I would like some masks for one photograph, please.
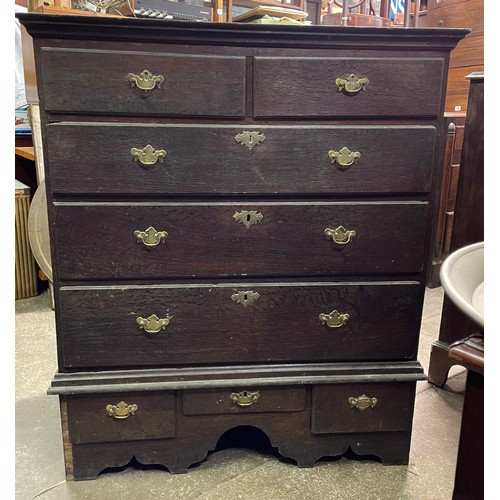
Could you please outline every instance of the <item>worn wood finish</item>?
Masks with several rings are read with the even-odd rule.
[[[310,431],[311,409],[296,412],[252,413],[232,415],[178,416],[176,438],[169,440],[148,440],[127,442],[103,443],[73,446],[75,466],[74,474],[76,480],[93,479],[106,467],[118,467],[127,465],[134,456],[141,464],[157,464],[165,466],[171,473],[185,473],[191,465],[198,463],[205,459],[208,453],[216,448],[218,440],[228,431],[236,427],[254,427],[264,432],[269,439],[272,446],[284,457],[293,459],[299,467],[312,467],[323,456],[341,456],[350,449],[360,456],[377,454],[384,464],[406,464],[408,460],[411,430],[386,432],[371,432],[336,434],[314,434]]]
[[[197,115],[244,117],[245,59],[240,57],[181,56],[167,53],[160,54],[126,51],[115,51],[80,49],[73,50],[52,48],[43,48],[40,54],[44,99],[44,110],[64,112],[93,112],[99,114]],[[144,70],[148,70],[155,76],[162,75],[165,81],[158,87],[146,92],[132,85],[127,78],[128,73],[140,74]],[[219,78],[222,73],[225,79]]]
[[[415,395],[415,383],[383,383],[381,384],[344,384],[340,386],[326,385],[314,386],[312,400],[312,418],[311,429],[314,434],[337,433],[403,431],[411,427],[411,420]],[[375,406],[362,409],[353,406],[350,402],[350,398],[360,398],[362,395],[376,400]]]
[[[59,275],[61,279],[116,278],[124,277],[141,278],[232,276],[289,276],[411,272],[421,272],[428,203],[415,202],[401,203],[272,203],[250,202],[243,204],[221,203],[124,204],[112,203],[108,205],[59,203],[55,208],[55,220],[58,230],[55,253],[59,263]],[[149,227],[169,233],[165,241],[152,248],[137,242],[134,231],[144,231]],[[341,226],[357,232],[348,244],[336,244],[324,234],[326,228],[334,229]],[[262,220],[248,228],[233,217],[243,210],[262,213]]]
[[[425,377],[416,356],[432,215],[442,142],[442,118],[449,53],[468,30],[412,29],[173,22],[163,20],[21,14],[19,18],[33,37],[40,100],[54,274],[59,369],[48,392],[60,395],[68,479],[91,479],[108,467],[123,467],[134,458],[143,464],[160,464],[172,472],[186,472],[190,466],[203,460],[226,432],[240,426],[260,429],[283,456],[292,458],[301,467],[311,467],[322,456],[341,456],[350,449],[358,455],[379,456],[384,464],[408,463],[415,383]],[[342,405],[348,387],[357,393],[379,388],[380,404],[374,424],[365,415],[349,420]],[[163,87],[146,93],[130,86],[125,75],[146,70],[165,76]],[[131,148],[149,145],[167,151],[164,161],[146,170],[129,156]],[[371,80],[364,92],[351,96],[338,92],[334,79],[353,73]],[[328,150],[345,147],[362,153],[356,164],[343,172],[329,162]],[[119,422],[102,412],[106,405],[122,401],[138,404],[138,412]],[[165,242],[150,248],[138,243],[133,231],[150,228],[169,232]],[[143,332],[135,319],[153,314],[169,316],[169,324],[157,334]],[[234,141],[234,134],[247,129],[266,134],[266,141],[249,151]],[[341,246],[327,239],[324,230],[341,226],[357,232],[352,241]],[[227,394],[256,390],[262,395],[254,404],[233,409]],[[322,325],[319,316],[337,309],[350,317],[339,329]],[[260,299],[246,307],[231,300],[232,293],[257,289]],[[263,219],[247,228],[232,216],[242,210],[261,212]],[[326,407],[317,396],[312,423],[312,394],[327,391]]]
[[[426,192],[430,190],[430,169],[434,157],[435,128],[431,126],[409,125],[360,126],[298,125],[277,126],[261,125],[186,125],[79,123],[57,123],[47,126],[48,151],[52,179],[51,188],[54,193],[87,194],[200,194],[204,195],[237,194],[318,194]],[[153,165],[145,166],[134,159],[130,148],[144,148],[147,144],[166,152],[166,157]],[[360,152],[361,156],[355,163],[346,169],[332,162],[328,154],[330,150],[339,151],[346,146],[352,151]],[[266,139],[250,151],[234,138],[243,131],[260,132]]]
[[[337,49],[342,48],[350,50],[382,50],[387,51],[404,49],[417,52],[431,52],[440,51],[444,54],[452,50],[460,40],[468,33],[468,29],[423,29],[413,30],[409,36],[404,30],[395,30],[391,28],[379,28],[375,33],[372,27],[295,26],[291,25],[272,26],[240,23],[207,23],[146,19],[123,17],[118,18],[102,17],[81,17],[76,20],[71,16],[55,16],[18,13],[16,16],[35,39],[54,40],[78,40],[78,46],[97,41],[100,46],[104,41],[118,42],[122,49],[125,42],[129,48],[138,44],[152,43],[168,47],[174,44],[184,44],[191,48],[206,45],[213,47],[227,46],[232,47],[256,47],[291,48],[294,52],[298,49]]]
[[[133,393],[121,394],[111,393],[104,395],[97,395],[71,396],[66,399],[68,416],[69,438],[73,444],[139,440],[146,439],[162,439],[175,437],[175,398],[173,392],[162,392],[145,394],[141,393]],[[129,405],[137,405],[137,409],[126,418],[118,419],[110,415],[106,409],[107,405],[116,405],[122,401]]]
[[[112,370],[64,372],[57,372],[47,393],[64,395],[75,394],[96,394],[114,392],[147,391],[193,389],[219,389],[223,387],[244,387],[304,384],[344,383],[387,382],[403,382],[424,380],[423,369],[418,361],[382,362],[293,363],[281,364],[253,364],[221,366],[217,365],[196,367],[186,367]]]
[[[185,287],[172,286],[162,287],[62,288],[60,296],[61,322],[64,333],[63,341],[64,363],[67,368],[188,365],[213,363],[315,361],[415,359],[418,341],[420,288],[417,283],[382,283],[371,284],[325,283],[321,286],[303,283],[293,286],[287,285],[242,284],[230,286],[213,285]],[[171,318],[166,329],[154,334],[145,332],[136,322],[138,317],[146,318],[153,314]],[[319,314],[329,314],[334,310],[351,317],[340,328],[329,328],[320,321]],[[245,289],[259,293],[259,298],[246,307],[232,300],[232,295]]]
[[[301,411],[306,409],[306,387],[289,386],[271,387],[237,387],[215,390],[195,390],[182,392],[182,411],[184,415],[229,415],[268,412],[284,412]],[[246,406],[239,405],[230,398],[234,394],[239,394],[245,391],[251,393],[258,393],[258,397],[255,402]]]
[[[440,112],[441,92],[440,84],[445,64],[443,58],[333,58],[271,58],[255,57],[254,112],[256,117],[342,116],[347,117],[364,116],[435,116]],[[347,78],[350,74],[370,79],[366,89],[352,95],[339,91],[335,83],[337,78]],[[409,92],[410,88],[412,105],[408,107]]]

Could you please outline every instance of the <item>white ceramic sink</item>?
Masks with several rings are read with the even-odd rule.
[[[484,327],[484,242],[479,242],[459,249],[449,255],[443,263],[440,272],[440,277],[441,283],[446,294],[457,307],[469,317],[482,327]]]

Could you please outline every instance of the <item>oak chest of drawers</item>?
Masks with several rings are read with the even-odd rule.
[[[467,30],[342,28],[321,26],[269,26],[33,15],[18,15],[34,39],[43,133],[54,277],[59,368],[48,392],[60,396],[67,478],[90,479],[107,467],[126,465],[131,460],[165,465],[170,472],[182,472],[203,459],[226,431],[239,426],[253,426],[266,433],[274,447],[306,468],[323,456],[339,456],[351,448],[357,455],[375,455],[388,465],[408,462],[416,381],[424,379],[417,355],[427,252],[442,145],[441,126],[449,53]]]

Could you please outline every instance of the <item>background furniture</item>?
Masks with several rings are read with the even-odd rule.
[[[456,195],[460,170],[460,165],[464,133],[465,117],[465,112],[445,113],[443,128],[446,137],[439,203],[437,207],[437,215],[435,225],[435,230],[433,235],[434,241],[431,251],[432,257],[428,272],[428,278],[427,287],[434,288],[440,286],[439,272],[444,259],[449,255],[452,235],[456,201]]]
[[[461,163],[461,171],[458,183],[456,205],[450,249],[452,252],[458,249],[473,243],[484,241],[484,85],[484,73],[474,73],[468,76],[470,83],[470,88]],[[454,342],[470,335],[477,330],[477,325],[464,315],[445,295],[440,328],[439,339],[433,344],[429,363],[428,378],[431,383],[441,386],[446,382],[448,371],[455,363],[449,356],[449,346]]]
[[[408,463],[416,382],[424,377],[416,357],[425,285],[425,266],[437,177],[436,164],[443,145],[436,131],[442,127],[445,82],[449,52],[467,30],[398,30],[194,23],[89,17],[69,18],[27,14],[18,16],[33,37],[39,80],[54,284],[59,366],[49,392],[59,395],[68,479],[93,479],[103,468],[125,465],[134,457],[141,463],[163,464],[172,472],[185,472],[191,464],[201,461],[227,431],[244,425],[261,429],[282,454],[309,468],[322,456],[342,455],[350,449],[357,455],[376,455],[386,464]]]
[[[30,187],[16,180],[15,183],[15,279],[15,300],[36,296],[38,292],[35,261],[29,245],[28,230],[28,217],[30,205]],[[24,149],[21,153],[26,154]]]
[[[216,19],[220,21],[232,22],[233,17],[233,6],[238,7],[243,7],[247,9],[252,9],[261,5],[266,6],[295,9],[301,11],[305,11],[307,0],[288,0],[284,1],[274,0],[266,0],[262,2],[258,0],[224,0],[224,9],[226,14],[224,19]]]
[[[455,364],[459,364],[467,369],[467,377],[456,469],[453,496],[453,500],[466,500],[474,498],[484,498],[484,335],[473,335],[455,342],[450,346],[449,355]]]
[[[468,28],[472,31],[453,50],[451,54],[445,105],[445,125],[442,132],[447,135],[447,145],[444,158],[441,194],[436,216],[431,251],[431,259],[428,278],[428,286],[432,288],[440,286],[439,275],[440,265],[450,252],[457,183],[460,171],[460,156],[463,137],[463,122],[467,107],[469,85],[466,75],[484,70],[484,0],[428,0],[424,5],[422,1],[419,17],[419,26],[429,27]]]
[[[456,28],[461,27],[471,29],[470,34],[458,44],[451,54],[449,75],[446,95],[445,112],[467,112],[468,91],[469,87],[466,77],[471,73],[484,71],[484,0],[428,0],[426,15],[420,17],[420,26]]]
[[[477,332],[451,344],[449,348],[449,356],[454,362],[463,366],[468,370],[465,397],[462,416],[460,438],[453,495],[453,500],[479,498],[484,497],[484,331],[484,241],[460,248],[452,253],[444,262],[441,271],[441,279],[446,295],[460,311],[476,323]]]

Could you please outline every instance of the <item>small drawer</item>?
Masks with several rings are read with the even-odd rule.
[[[314,126],[296,125],[282,126],[260,125],[176,125],[66,122],[47,125],[47,144],[51,188],[54,193],[85,194],[184,194],[188,195],[291,194],[424,193],[430,191],[431,169],[433,162],[436,130],[434,126],[414,125],[372,125]]]
[[[347,275],[420,272],[422,270],[428,206],[427,202],[282,202],[249,202],[244,204],[222,203],[183,203],[179,202],[137,203],[106,202],[98,203],[56,202],[54,223],[57,228],[54,255],[58,261],[58,279],[96,279],[133,278],[199,277]]]
[[[313,117],[344,117],[435,116],[440,114],[444,71],[444,57],[414,58],[374,58],[352,57],[313,58],[305,57],[256,57],[254,65],[255,70],[254,95],[254,116],[259,118],[270,117]]]
[[[40,55],[41,82],[44,106],[47,111],[123,115],[166,115],[243,117],[245,106],[245,57],[197,55],[144,52],[57,48],[42,48]]]
[[[70,440],[75,444],[141,440],[171,438],[175,436],[175,398],[174,393],[168,392],[132,393],[111,393],[95,395],[82,395],[65,397]]]
[[[409,429],[411,425],[415,395],[415,382],[390,382],[388,383],[365,383],[329,385],[316,385],[313,389],[311,431],[316,434],[354,433],[396,431],[401,431]]]
[[[422,289],[419,282],[309,283],[241,283],[235,284],[65,287],[60,288],[58,305],[62,355],[65,367],[75,369],[119,368],[247,363],[337,361],[386,361],[415,359],[417,352]]]
[[[218,390],[199,390],[183,391],[182,400],[183,411],[184,415],[225,415],[243,413],[286,412],[303,411],[306,407],[306,387],[299,387],[281,386],[283,387],[239,388],[230,388]]]

